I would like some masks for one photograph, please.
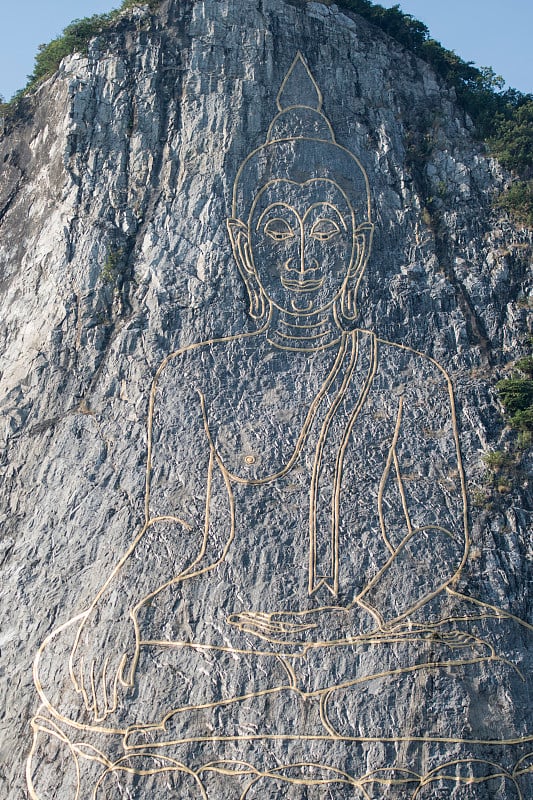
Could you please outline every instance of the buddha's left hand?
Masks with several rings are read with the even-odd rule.
[[[228,623],[237,627],[244,632],[250,633],[268,641],[287,644],[296,643],[319,644],[350,640],[380,629],[377,620],[365,609],[355,603],[351,608],[332,606],[300,612],[275,612],[271,613],[247,611],[231,615],[228,619]]]

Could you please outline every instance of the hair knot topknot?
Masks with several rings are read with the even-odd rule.
[[[323,141],[336,141],[331,125],[326,117],[322,112],[322,94],[299,50],[281,86],[277,96],[277,106],[279,111],[269,127],[266,142],[282,141],[292,139],[315,139]]]

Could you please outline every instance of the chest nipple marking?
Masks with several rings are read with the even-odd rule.
[[[246,455],[244,458],[244,460],[245,464],[250,465],[254,464],[256,461],[256,457],[253,455]]]

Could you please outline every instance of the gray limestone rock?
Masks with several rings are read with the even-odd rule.
[[[531,688],[532,600],[531,500],[527,454],[499,496],[484,504],[484,453],[509,440],[492,387],[508,362],[523,354],[530,332],[531,232],[515,228],[491,203],[509,178],[471,137],[471,124],[449,90],[426,65],[361,18],[329,4],[282,0],[164,0],[154,12],[144,6],[123,14],[110,31],[91,41],[87,56],[73,55],[30,97],[0,139],[0,497],[1,797],[46,800],[136,798],[430,800],[526,800],[533,795]]]

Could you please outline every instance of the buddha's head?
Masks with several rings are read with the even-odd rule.
[[[370,218],[370,203],[367,177],[359,161],[347,150],[336,143],[330,123],[321,111],[322,95],[299,52],[282,85],[277,99],[279,111],[269,128],[266,143],[251,153],[240,167],[234,186],[232,218],[227,221],[235,257],[249,293],[251,316],[260,319],[273,307],[291,315],[310,315],[335,307],[340,312],[337,318],[352,321],[356,314],[356,292],[370,252],[373,228]]]

